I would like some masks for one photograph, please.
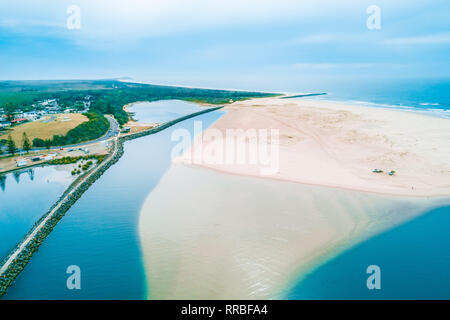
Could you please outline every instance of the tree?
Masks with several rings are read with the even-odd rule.
[[[7,144],[8,150],[11,155],[14,155],[17,151],[16,145],[14,141],[11,136],[11,135],[8,136],[8,140]]]
[[[44,143],[45,148],[50,149],[50,148],[52,144],[52,140],[48,139],[46,139],[45,138]]]
[[[9,121],[13,120],[14,114],[15,110],[16,112],[16,106],[11,102],[7,102],[5,106],[5,112]]]
[[[27,153],[29,152],[31,148],[31,144],[27,136],[26,132],[24,132],[23,135],[23,145],[22,143],[23,148]]]
[[[33,142],[33,146],[36,147],[44,147],[45,145],[45,141],[42,139],[38,138],[34,138],[32,144]]]

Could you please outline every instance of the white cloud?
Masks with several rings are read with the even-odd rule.
[[[331,0],[318,0],[314,1],[300,0],[156,0],[66,0],[62,1],[46,0],[36,0],[32,2],[25,0],[2,1],[0,13],[0,23],[9,20],[14,21],[14,25],[31,26],[38,24],[59,26],[63,30],[67,16],[66,9],[69,5],[75,4],[81,8],[81,27],[80,34],[92,37],[100,37],[116,38],[122,36],[139,38],[174,34],[200,30],[208,30],[215,27],[247,25],[266,23],[283,20],[294,19],[300,22],[313,16],[326,16],[332,13],[345,12],[345,3],[351,4],[352,0],[343,0],[339,4]],[[35,21],[31,25],[30,20]]]
[[[409,45],[432,44],[450,44],[450,33],[439,33],[441,34],[436,34],[417,37],[405,37],[389,39],[385,41],[386,44],[395,45]]]
[[[370,63],[298,63],[293,65],[295,66],[293,67],[300,69],[320,69],[351,68],[367,68],[372,67],[376,64]]]
[[[325,43],[344,42],[355,42],[355,41],[358,37],[354,34],[312,34],[310,35],[306,35],[302,37],[297,38],[290,41],[290,44],[321,44]]]

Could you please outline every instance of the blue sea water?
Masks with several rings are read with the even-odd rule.
[[[171,162],[171,150],[177,142],[171,140],[171,133],[178,128],[184,128],[193,134],[193,121],[201,120],[205,129],[221,116],[223,112],[216,111],[181,122],[161,132],[124,143],[124,156],[98,180],[91,187],[71,208],[34,255],[30,262],[5,295],[6,299],[146,299],[146,284],[138,232],[138,217],[143,202],[169,167]],[[69,265],[78,265],[81,270],[81,290],[68,290],[66,284],[67,277],[66,270]]]
[[[385,79],[375,78],[368,79],[362,78],[349,80],[344,78],[344,79],[330,83],[325,83],[317,85],[311,85],[299,86],[297,90],[301,92],[327,93],[327,95],[313,97],[308,97],[308,99],[321,99],[348,102],[376,107],[394,108],[404,110],[431,114],[432,115],[446,118],[450,118],[450,79],[437,78],[395,79]]]
[[[314,270],[292,288],[286,298],[293,299],[450,299],[450,206],[445,206],[431,211],[422,216],[372,238],[347,251]],[[376,265],[380,267],[381,289],[368,289],[366,283],[370,274],[365,273],[369,265]]]

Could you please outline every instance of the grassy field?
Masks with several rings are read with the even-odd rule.
[[[65,135],[70,130],[76,127],[82,123],[88,121],[87,117],[81,114],[76,113],[60,114],[48,115],[37,121],[26,123],[12,128],[0,136],[0,139],[8,139],[9,133],[18,146],[22,146],[22,140],[23,134],[25,131],[31,143],[34,138],[51,139],[55,135]]]

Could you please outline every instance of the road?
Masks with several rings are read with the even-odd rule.
[[[84,142],[77,144],[62,146],[60,146],[66,149],[68,149],[78,147],[80,147],[91,144],[108,140],[113,137],[117,137],[120,132],[119,125],[117,121],[112,117],[108,115],[105,115],[110,124],[110,126],[106,134],[101,137],[97,139]],[[34,150],[38,150],[36,149],[31,149]]]

